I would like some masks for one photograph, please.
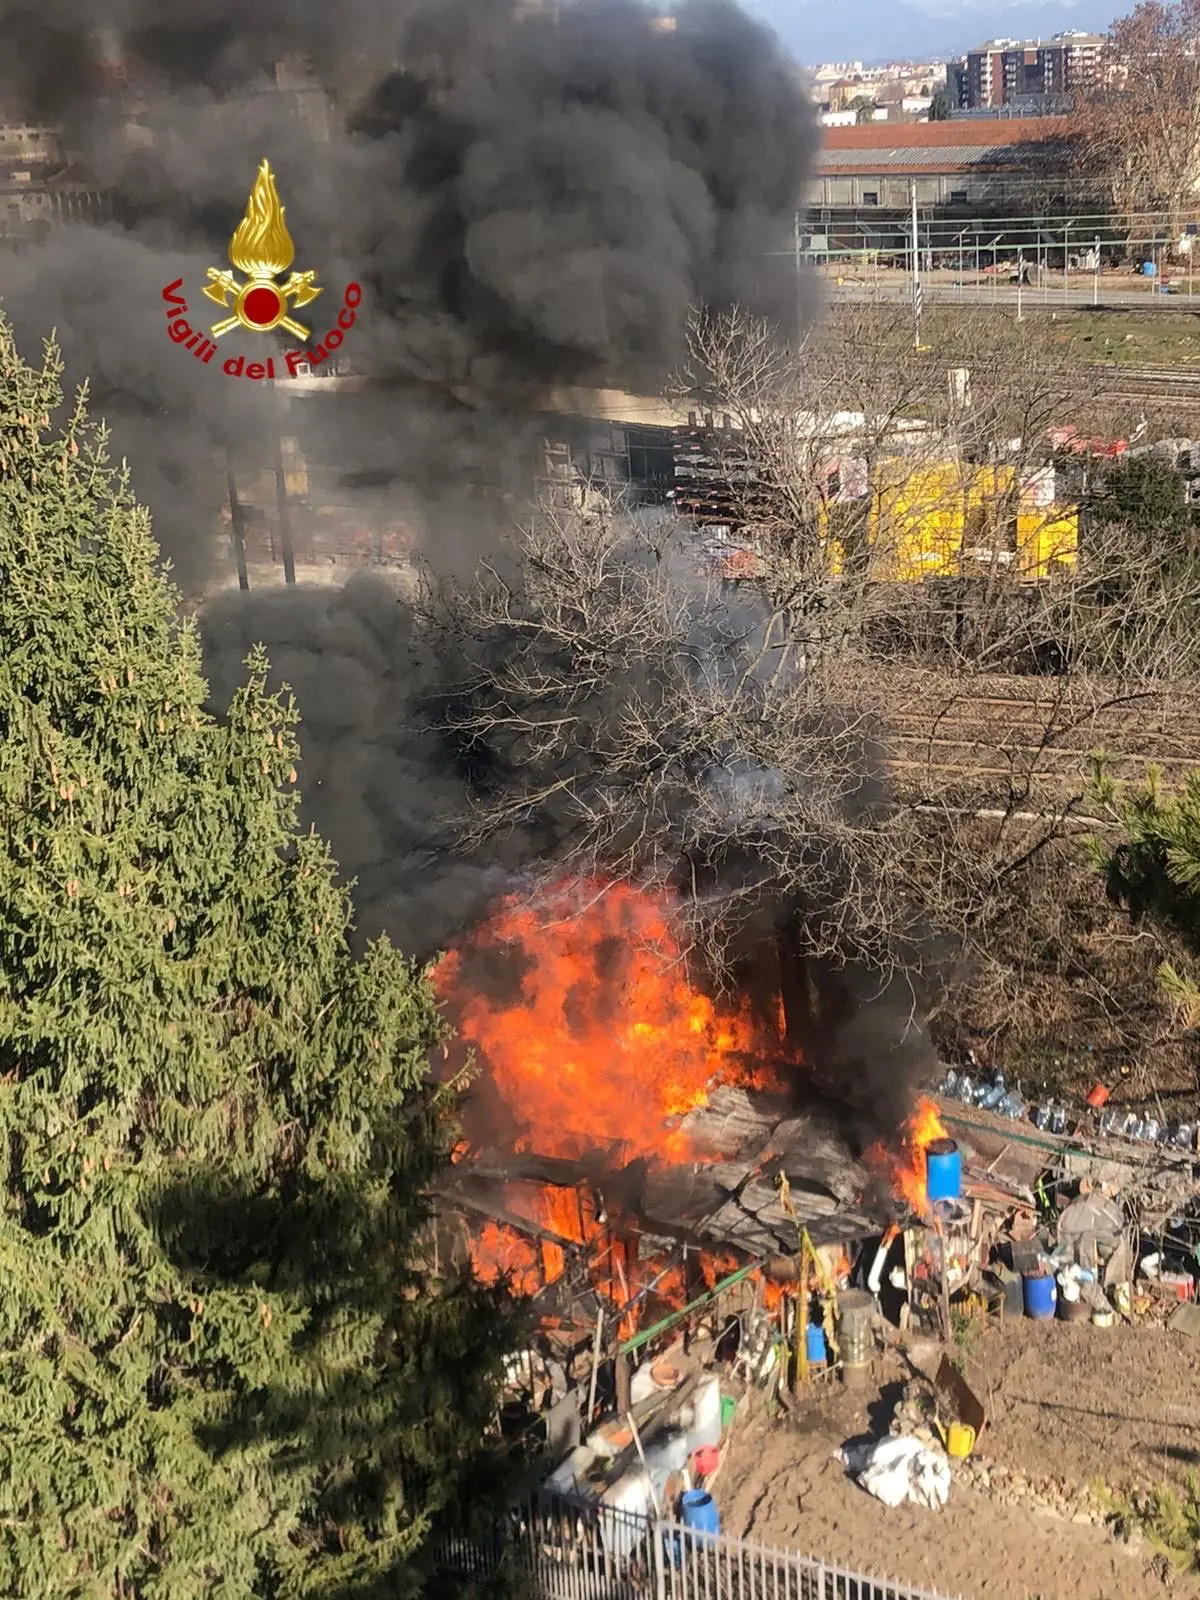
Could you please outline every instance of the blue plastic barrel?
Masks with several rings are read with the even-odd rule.
[[[823,1364],[827,1358],[827,1350],[825,1332],[821,1325],[814,1323],[809,1323],[806,1328],[806,1352],[808,1362],[812,1364]]]
[[[1152,260],[1147,260],[1143,262],[1142,269],[1143,275],[1147,277],[1153,277],[1157,275],[1157,264]]]
[[[713,1535],[719,1534],[720,1528],[719,1512],[715,1502],[710,1494],[703,1490],[689,1490],[681,1496],[681,1510],[683,1526],[697,1533]]]
[[[1056,1284],[1053,1275],[1033,1274],[1023,1274],[1025,1312],[1028,1317],[1038,1320],[1049,1320],[1054,1318],[1056,1305]]]
[[[930,1202],[957,1200],[961,1197],[962,1179],[961,1153],[955,1141],[947,1138],[932,1141],[926,1148],[927,1182],[928,1197]]]

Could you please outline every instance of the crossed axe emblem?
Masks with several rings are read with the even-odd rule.
[[[229,308],[229,295],[234,296],[234,314],[213,325],[209,332],[217,339],[240,325],[257,332],[269,331],[278,325],[299,339],[308,340],[311,331],[287,314],[289,306],[299,309],[312,302],[324,291],[314,283],[315,271],[293,272],[285,284],[277,285],[268,278],[255,278],[239,283],[233,272],[209,267],[207,271],[208,282],[202,292],[218,305]],[[267,295],[275,301],[274,316],[266,311]],[[256,295],[255,309],[252,313],[247,303]]]

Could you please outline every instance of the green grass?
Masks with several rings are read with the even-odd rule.
[[[1086,359],[1117,361],[1134,365],[1157,365],[1200,366],[1200,300],[1196,300],[1197,313],[1078,312],[1064,313],[1055,319],[1057,326]]]
[[[962,1373],[966,1362],[974,1356],[979,1340],[981,1329],[980,1319],[976,1316],[964,1311],[958,1307],[951,1306],[951,1329],[954,1348],[950,1355],[951,1363]]]
[[[1031,328],[1040,328],[1050,342],[1075,351],[1082,361],[1117,362],[1134,366],[1175,366],[1200,370],[1200,297],[1196,298],[1196,313],[1160,313],[1125,310],[1106,311],[1037,309],[1024,318]],[[925,339],[935,347],[962,348],[963,329],[959,317],[950,318],[943,310],[936,322],[930,317]]]
[[[1200,371],[1200,293],[1196,294],[1195,312],[1122,309],[1111,310],[1032,308],[1025,313],[1026,341],[1031,334],[1088,362],[1117,362],[1134,366],[1173,366]],[[927,312],[922,325],[922,346],[938,359],[962,356],[963,350],[970,350],[983,320],[993,324],[985,342],[996,343],[998,330],[1012,322],[1012,307],[989,312],[959,309],[940,304]],[[895,338],[900,346],[910,335],[905,311],[890,307],[878,315],[881,337]],[[856,337],[872,325],[871,310],[855,308]],[[836,320],[830,319],[830,327],[836,330]]]

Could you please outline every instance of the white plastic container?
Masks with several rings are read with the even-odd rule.
[[[720,1445],[722,1435],[720,1382],[718,1376],[710,1375],[701,1380],[693,1394],[693,1418],[689,1432],[689,1443],[692,1451],[705,1446]]]
[[[640,1466],[631,1470],[607,1489],[601,1497],[601,1504],[616,1511],[629,1513],[629,1516],[603,1519],[602,1536],[608,1554],[617,1561],[627,1558],[644,1537],[644,1527],[637,1519],[645,1517],[652,1509],[652,1499],[648,1477]]]

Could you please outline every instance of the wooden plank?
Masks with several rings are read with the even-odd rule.
[[[578,1241],[560,1236],[527,1218],[506,1209],[485,1196],[459,1188],[449,1193],[443,1190],[443,1197],[455,1206],[489,1218],[521,1233],[558,1246],[567,1252],[579,1252],[582,1248]]]

